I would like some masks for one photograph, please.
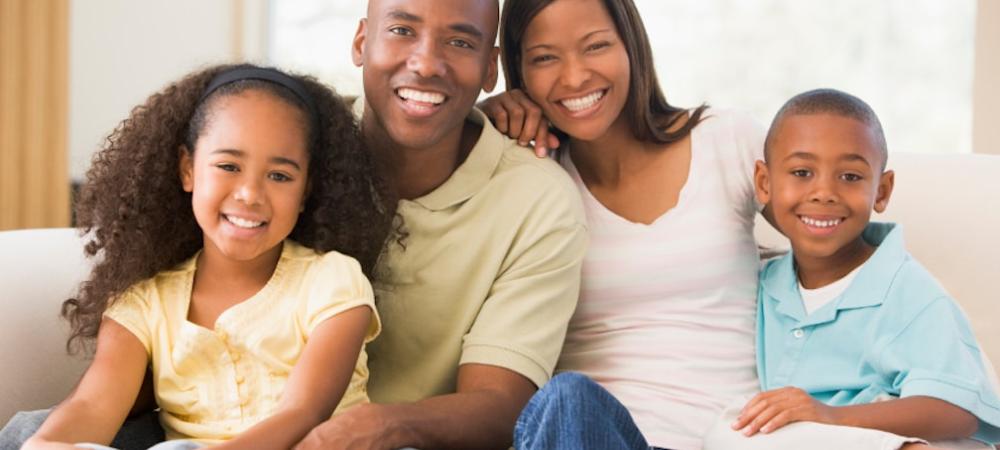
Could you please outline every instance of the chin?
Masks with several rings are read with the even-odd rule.
[[[602,137],[607,133],[608,127],[598,125],[588,126],[587,124],[573,121],[565,126],[560,126],[559,124],[555,124],[558,129],[564,132],[574,140],[587,142],[596,140]]]

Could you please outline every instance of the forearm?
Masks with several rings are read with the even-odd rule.
[[[433,397],[416,403],[383,405],[372,405],[384,419],[386,426],[386,443],[389,448],[412,446],[419,448],[462,449],[508,449],[512,443],[514,424],[527,399],[495,391],[474,391]]]
[[[939,399],[928,397],[916,396],[869,404],[838,407],[835,411],[836,424],[842,425],[882,430],[904,436],[917,437],[929,440],[940,440],[970,437],[978,429],[978,421],[975,416],[961,408]]]
[[[277,413],[253,426],[233,439],[213,447],[220,450],[253,448],[258,449],[289,449],[305,436],[317,425],[323,422],[328,416],[319,415],[312,411],[297,409],[287,409]]]
[[[73,444],[86,442],[106,445],[110,443],[124,418],[118,419],[112,411],[102,410],[101,405],[70,398],[57,406],[32,438],[26,442],[24,448],[38,449],[57,448],[72,448]]]

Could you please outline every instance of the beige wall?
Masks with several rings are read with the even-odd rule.
[[[178,0],[164,1],[136,0],[71,0],[70,17],[70,118],[69,123],[70,175],[73,180],[82,180],[92,155],[105,138],[133,107],[168,83],[201,66],[244,59],[261,60],[266,48],[266,0]]]
[[[973,93],[973,152],[1000,154],[1000,0],[979,0],[977,18],[975,74]]]

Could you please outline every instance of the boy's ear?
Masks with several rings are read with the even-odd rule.
[[[487,69],[487,74],[482,87],[483,90],[488,93],[492,92],[495,88],[498,80],[498,67],[499,47],[494,46],[490,52],[489,61]]]
[[[878,213],[883,213],[886,209],[894,187],[894,172],[891,170],[887,170],[882,173],[878,184],[877,193],[873,209]]]
[[[352,44],[352,59],[355,66],[362,67],[364,59],[364,46],[367,29],[367,18],[362,18],[359,22],[358,28],[354,37]]]
[[[771,194],[770,177],[767,165],[764,161],[759,160],[755,162],[754,177],[754,185],[756,198],[761,205],[766,205],[769,203]]]
[[[193,159],[191,151],[184,145],[178,147],[179,169],[179,175],[182,185],[183,190],[189,193],[193,191]]]

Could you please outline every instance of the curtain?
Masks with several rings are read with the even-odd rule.
[[[70,189],[68,171],[68,28],[69,0],[0,0],[0,230],[21,228],[64,227],[70,223]]]

